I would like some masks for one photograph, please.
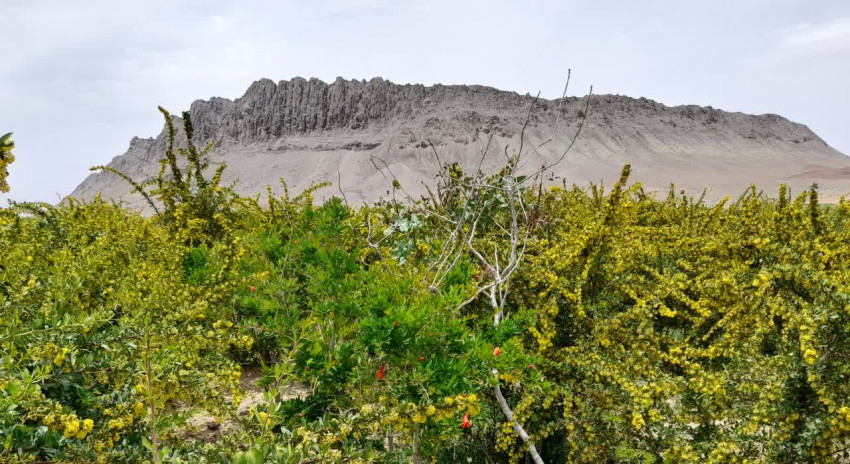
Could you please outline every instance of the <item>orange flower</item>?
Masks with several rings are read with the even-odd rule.
[[[464,413],[461,424],[461,428],[464,429],[468,429],[472,427],[472,424],[469,417],[469,413],[467,412],[468,413]]]
[[[419,357],[419,361],[422,362],[424,362],[426,358],[424,357]]]
[[[380,380],[384,379],[385,366],[383,363],[376,374],[376,377]]]
[[[493,355],[493,356],[497,357],[500,356],[501,352],[499,347],[498,346],[494,348]]]
[[[248,286],[248,289],[252,292],[256,292],[257,290],[258,289],[254,286]]]

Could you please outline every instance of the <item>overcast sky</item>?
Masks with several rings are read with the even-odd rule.
[[[125,151],[132,136],[151,137],[159,132],[163,122],[155,106],[162,105],[174,112],[186,109],[193,100],[215,96],[240,97],[253,81],[265,76],[276,81],[301,76],[331,81],[338,76],[361,79],[380,76],[398,83],[482,84],[523,93],[541,91],[545,97],[559,97],[568,68],[573,68],[572,94],[583,94],[591,83],[597,92],[642,96],[670,105],[697,104],[750,113],[776,113],[805,124],[836,148],[850,155],[850,0],[550,0],[536,1],[390,0],[232,1],[0,0],[2,59],[0,66],[0,132],[15,131],[17,161],[10,169],[11,199],[55,202],[85,178],[91,165],[104,163]]]

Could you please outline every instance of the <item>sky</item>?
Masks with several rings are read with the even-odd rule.
[[[237,99],[253,81],[264,77],[277,81],[299,76],[332,81],[337,77],[368,79],[379,76],[397,83],[479,84],[552,98],[560,96],[568,69],[572,69],[571,95],[584,95],[591,84],[595,92],[647,97],[668,105],[695,104],[755,114],[775,113],[809,126],[830,145],[850,155],[850,0],[531,0],[521,1],[399,0],[224,1],[1,0],[0,134],[14,130],[17,160],[10,168],[11,192],[0,199],[57,202],[88,175],[90,166],[105,163],[126,151],[133,136],[152,137],[161,132],[162,118],[156,107],[160,104],[174,113],[187,109],[192,101],[217,96]]]

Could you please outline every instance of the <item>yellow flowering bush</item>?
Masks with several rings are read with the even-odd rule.
[[[213,321],[232,318],[227,295],[234,279],[226,263],[239,249],[223,244],[209,251],[219,256],[221,267],[203,286],[186,283],[183,248],[171,240],[167,231],[149,220],[99,201],[86,205],[70,204],[58,207],[23,205],[0,212],[0,307],[4,308],[0,317],[0,409],[0,440],[5,440],[8,451],[21,450],[21,440],[30,440],[29,454],[58,457],[70,459],[96,460],[105,446],[116,449],[119,441],[128,446],[149,433],[152,407],[165,430],[179,403],[224,413],[227,393],[237,391],[238,379],[218,373],[232,373],[235,364],[226,351],[249,348],[250,337],[235,329],[212,330]],[[118,459],[128,450],[116,450]]]
[[[598,462],[605,459],[650,460],[657,462],[833,462],[843,451],[848,437],[841,409],[850,397],[848,354],[848,278],[847,203],[828,208],[818,205],[815,188],[791,200],[783,186],[778,201],[765,198],[753,188],[731,205],[727,199],[713,206],[672,193],[664,202],[651,199],[637,184],[627,190],[619,184],[608,197],[555,187],[546,202],[552,222],[536,243],[525,278],[527,304],[540,308],[537,324],[531,331],[547,377],[558,384],[547,396],[562,412],[535,409],[532,415],[547,421],[569,445],[562,454],[573,462]]]

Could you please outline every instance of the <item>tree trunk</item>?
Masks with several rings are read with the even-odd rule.
[[[421,431],[417,429],[413,435],[413,453],[411,459],[411,464],[422,464],[423,460],[419,451],[420,439],[420,435]]]
[[[523,441],[528,446],[528,450],[535,464],[544,464],[544,463],[537,450],[535,444],[531,441],[529,436],[522,426],[515,419],[512,411],[509,406],[500,389],[498,382],[493,390],[501,410],[508,421],[513,424],[514,429]],[[498,372],[494,368],[494,373],[498,374]]]

